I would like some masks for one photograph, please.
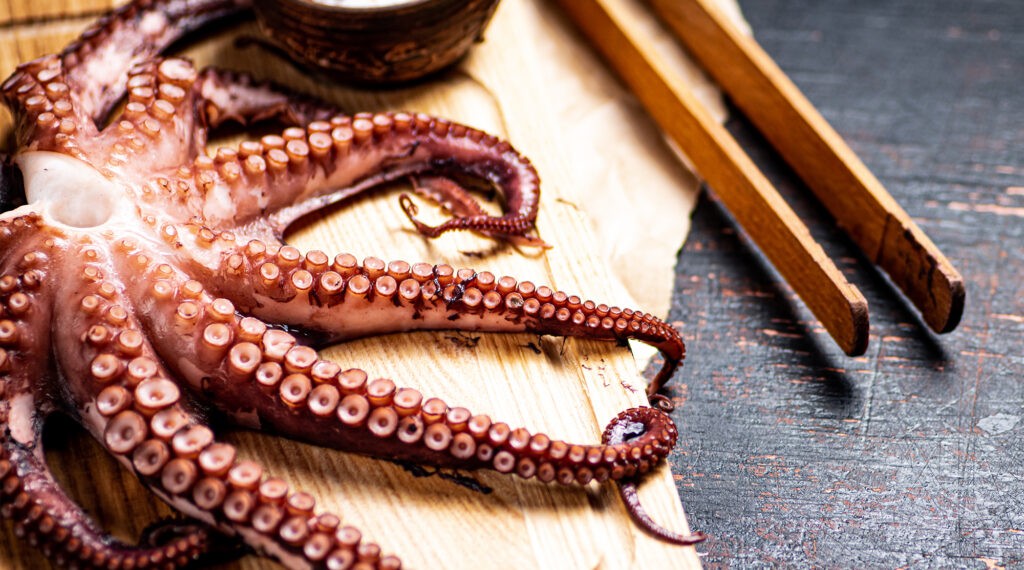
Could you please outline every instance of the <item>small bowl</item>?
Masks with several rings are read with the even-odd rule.
[[[363,83],[382,84],[407,82],[437,71],[455,62],[478,40],[497,6],[499,0],[255,0],[255,9],[261,31],[301,64],[330,71],[346,80]]]

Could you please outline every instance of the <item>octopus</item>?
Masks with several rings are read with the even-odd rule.
[[[665,365],[648,388],[653,397],[685,355],[678,331],[649,314],[597,303],[526,281],[447,265],[301,251],[282,239],[288,224],[314,211],[394,180],[416,177],[416,191],[445,207],[452,217],[436,227],[425,224],[406,195],[400,202],[415,228],[427,237],[464,229],[525,246],[544,246],[532,233],[539,197],[537,171],[508,143],[470,127],[417,113],[341,114],[332,106],[226,70],[198,70],[186,59],[162,56],[168,46],[195,29],[248,8],[244,0],[137,0],[104,16],[59,54],[22,64],[1,87],[15,120],[16,151],[4,167],[3,199],[23,194],[23,203],[0,215],[0,508],[18,535],[36,545],[57,565],[84,568],[177,568],[209,551],[214,536],[228,535],[290,568],[399,568],[402,563],[337,516],[317,509],[314,497],[285,483],[217,437],[211,424],[258,430],[320,446],[415,464],[462,470],[490,469],[545,483],[576,485],[614,480],[636,523],[666,540],[689,545],[702,537],[675,534],[653,523],[636,498],[637,481],[672,450],[678,434],[670,418],[656,407],[629,408],[611,421],[598,444],[573,444],[508,424],[319,357],[317,346],[361,337],[424,329],[532,333],[651,343],[665,355]],[[163,529],[160,539],[129,544],[110,537],[67,495],[46,466],[41,436],[43,424],[56,413],[79,423],[149,490],[187,518]],[[281,133],[214,149],[206,148],[211,129],[229,123],[282,122]],[[471,195],[464,180],[491,185],[506,198],[502,215],[489,215]]]

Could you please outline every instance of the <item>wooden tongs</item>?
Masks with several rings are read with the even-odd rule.
[[[965,291],[962,277],[755,40],[737,30],[710,0],[646,0],[649,5],[802,178],[869,259],[882,267],[917,307],[930,328],[942,334],[956,327],[963,311]],[[864,354],[867,346],[869,324],[867,302],[859,290],[848,282],[775,189],[723,126],[714,120],[680,77],[668,69],[632,23],[611,0],[559,0],[560,4],[641,101],[647,111],[684,152],[730,212],[848,355]]]

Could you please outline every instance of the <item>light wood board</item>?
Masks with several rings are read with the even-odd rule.
[[[349,110],[413,109],[446,116],[508,138],[535,163],[544,182],[539,234],[555,247],[547,252],[521,251],[470,235],[456,234],[427,242],[414,233],[397,205],[395,188],[347,204],[288,238],[299,247],[415,261],[445,262],[528,279],[612,304],[629,305],[627,296],[612,283],[605,261],[596,254],[590,224],[579,204],[587,199],[586,190],[575,184],[565,164],[564,149],[573,142],[562,137],[558,119],[542,96],[543,73],[522,46],[542,21],[554,22],[573,35],[565,21],[542,0],[509,0],[502,4],[483,42],[458,69],[438,80],[413,88],[384,91],[356,90],[311,77],[255,48],[236,49],[230,36],[216,37],[188,49],[197,62],[241,70],[332,100]],[[337,512],[412,568],[699,568],[695,549],[668,545],[646,536],[630,522],[611,484],[561,488],[484,472],[471,475],[494,492],[484,495],[437,477],[417,478],[389,463],[297,444],[274,437],[235,432],[225,436],[275,473],[320,498],[319,507]],[[627,350],[604,343],[522,335],[469,335],[440,332],[409,334],[347,343],[324,352],[343,365],[359,367],[494,418],[574,442],[596,443],[603,426],[620,410],[645,403],[642,381]],[[60,434],[52,439],[50,462],[57,474],[104,526],[131,540],[146,523],[169,512],[83,436]],[[57,50],[84,28],[99,5],[40,0],[30,3],[14,2],[0,10],[0,74],[7,75],[18,62]],[[663,464],[641,486],[641,497],[654,518],[676,531],[685,531],[685,520],[670,470]],[[37,568],[42,558],[14,537],[9,524],[0,527],[0,568]],[[271,568],[273,564],[250,557],[226,567]],[[2,133],[9,132],[9,115],[0,114]],[[60,13],[69,16],[58,20],[39,20]],[[250,25],[242,33],[256,33]]]

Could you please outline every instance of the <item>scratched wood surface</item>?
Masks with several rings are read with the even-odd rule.
[[[379,92],[354,90],[304,74],[252,47],[238,48],[228,36],[219,36],[188,49],[197,61],[248,71],[330,99],[351,110],[409,108],[444,115],[505,136],[534,160],[545,182],[545,206],[538,225],[542,237],[557,247],[545,253],[522,252],[468,235],[450,235],[429,243],[410,232],[392,190],[344,206],[288,237],[297,246],[414,261],[427,260],[491,269],[624,305],[610,286],[603,260],[594,255],[588,222],[575,205],[585,199],[566,174],[561,157],[558,117],[550,116],[536,86],[541,79],[522,49],[504,49],[522,39],[522,31],[543,28],[550,32],[570,34],[567,25],[542,1],[503,2],[484,43],[459,69],[438,81],[413,88]],[[698,568],[696,550],[669,546],[640,533],[628,518],[611,485],[560,488],[483,473],[473,476],[480,486],[494,489],[488,495],[436,476],[416,478],[395,465],[245,433],[231,433],[227,438],[294,484],[321,497],[320,507],[331,508],[413,568]],[[354,365],[494,417],[573,441],[596,442],[606,422],[622,409],[642,403],[642,381],[627,351],[601,343],[520,336],[425,333],[348,343],[325,352],[343,364]],[[64,423],[47,434],[48,460],[60,479],[93,515],[122,538],[133,540],[147,523],[168,512],[96,445]],[[57,0],[16,1],[0,7],[0,74],[7,75],[18,62],[56,50],[83,29],[105,2],[64,3]],[[685,520],[670,471],[663,465],[641,488],[642,497],[655,518],[682,532]],[[44,560],[5,524],[0,525],[0,568],[44,568]],[[223,568],[271,568],[275,565],[248,557]],[[0,128],[10,122],[0,113]]]
[[[855,359],[842,355],[765,264],[715,199],[703,199],[695,214],[693,231],[680,257],[672,317],[683,322],[689,353],[675,415],[684,439],[672,462],[692,525],[713,536],[701,549],[706,567],[931,568],[1019,568],[1024,566],[1024,355],[1024,88],[1024,5],[1017,1],[749,0],[740,2],[757,38],[966,277],[967,299],[963,322],[952,335],[934,336],[880,274],[869,266],[767,145],[740,120],[730,127],[811,224],[812,231],[869,299],[872,331],[867,355]]]

